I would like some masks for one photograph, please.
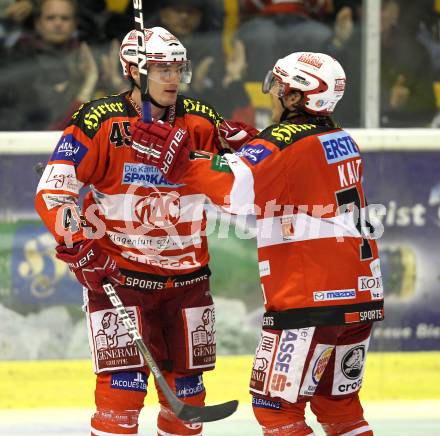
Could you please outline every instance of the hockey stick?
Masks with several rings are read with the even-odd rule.
[[[113,286],[106,280],[103,287],[111,303],[116,310],[129,334],[135,343],[150,369],[169,404],[176,416],[183,421],[196,422],[208,422],[220,420],[229,416],[236,411],[239,402],[235,400],[212,406],[193,406],[185,403],[178,399],[168,384],[151,354],[141,337],[133,321],[128,314]]]
[[[138,68],[140,76],[140,86],[142,106],[143,121],[147,123],[151,123],[152,119],[150,101],[147,93],[148,89],[147,70],[147,56],[144,30],[143,7],[143,0],[133,0],[134,20],[135,29],[137,33],[138,59]]]
[[[140,335],[134,323],[128,314],[122,302],[113,286],[109,282],[105,280],[103,287],[111,303],[116,310],[128,332],[144,358],[148,367],[153,374],[156,380],[171,408],[177,417],[183,421],[196,422],[210,422],[223,419],[233,414],[236,410],[238,406],[238,401],[234,400],[224,403],[212,406],[193,406],[185,403],[177,398],[175,394],[169,386],[155,361]],[[34,169],[41,178],[44,170],[44,165],[40,162],[34,165]]]

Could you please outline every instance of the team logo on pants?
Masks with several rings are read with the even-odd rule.
[[[110,309],[90,313],[91,340],[93,345],[92,351],[94,356],[95,372],[98,373],[105,370],[114,369],[122,369],[143,366],[143,359],[139,354],[137,347],[133,341],[115,309]],[[137,313],[135,307],[127,307],[127,312],[139,330],[139,325],[137,321]]]
[[[250,390],[257,393],[266,394],[268,390],[269,374],[278,342],[278,335],[262,330],[261,336],[259,344],[257,348],[255,358],[253,364],[252,373],[250,383]]]
[[[365,354],[365,346],[361,345],[349,350],[345,355],[342,360],[342,371],[347,378],[352,379],[357,379],[360,375],[362,371]]]
[[[317,344],[315,348],[311,359],[310,360],[306,374],[302,385],[300,391],[300,395],[309,396],[313,396],[323,375],[332,355],[334,349],[334,345],[321,344]]]
[[[215,318],[214,305],[209,306],[184,309],[183,313],[186,327],[186,334],[189,347],[187,359],[189,364],[188,368],[200,368],[213,366],[215,362],[216,350],[215,325]]]
[[[344,395],[351,394],[359,390],[362,384],[363,375],[365,368],[366,354],[370,337],[361,342],[349,345],[337,346],[336,349],[333,386],[332,387],[332,395]]]
[[[305,365],[306,358],[310,348],[315,327],[305,327],[300,329],[290,329],[282,331],[279,343],[275,354],[273,368],[269,385],[269,391],[272,397],[280,397],[290,402],[296,402],[300,387],[301,378]]]

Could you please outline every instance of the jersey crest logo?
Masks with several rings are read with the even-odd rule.
[[[270,155],[273,152],[267,148],[262,144],[254,144],[252,145],[246,145],[240,148],[236,154],[238,156],[247,160],[252,166],[257,164]]]
[[[180,195],[176,192],[153,192],[148,197],[142,198],[135,204],[134,212],[139,221],[157,228],[167,228],[174,227],[178,222],[180,218]]]

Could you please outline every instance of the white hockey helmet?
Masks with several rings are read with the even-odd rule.
[[[151,63],[159,63],[163,64],[174,63],[178,63],[181,67],[181,81],[184,83],[190,83],[192,73],[190,60],[187,60],[186,49],[176,37],[164,28],[160,27],[154,27],[152,28],[144,29],[144,33],[147,56],[147,65]],[[124,76],[129,78],[130,74],[130,65],[138,65],[138,53],[137,30],[131,30],[124,38],[121,44],[119,54]]]
[[[304,96],[302,103],[303,110],[314,115],[330,115],[334,110],[337,103],[342,97],[344,93],[346,77],[343,69],[337,60],[328,55],[322,53],[304,52],[296,52],[278,60],[273,69],[268,72],[263,84],[263,93],[273,93],[279,97],[283,97],[292,91],[301,91]]]

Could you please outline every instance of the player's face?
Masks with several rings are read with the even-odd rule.
[[[282,115],[286,107],[290,111],[294,111],[296,106],[301,102],[302,96],[300,92],[296,91],[291,91],[287,96],[279,97],[274,93],[270,93],[272,101],[272,121],[276,123],[280,122]],[[283,104],[280,99],[281,97]]]
[[[186,80],[188,73],[187,69],[188,67],[187,63],[172,62],[174,63],[153,63],[148,66],[148,78],[149,94],[159,103],[164,106],[168,106],[174,104],[176,101],[179,88],[181,82],[186,82]]]
[[[275,95],[271,93],[270,95],[272,102],[272,121],[277,124],[280,120],[284,109],[278,96]]]

